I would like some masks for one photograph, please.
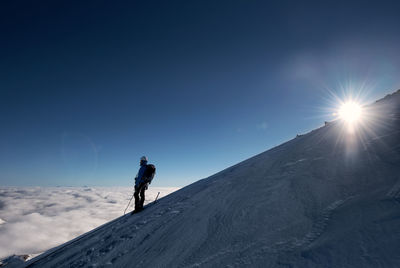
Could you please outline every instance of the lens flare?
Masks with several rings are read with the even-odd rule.
[[[339,118],[340,118],[350,124],[356,123],[357,122],[361,120],[362,114],[362,109],[361,105],[360,105],[355,102],[350,101],[345,103],[343,103],[338,112]]]

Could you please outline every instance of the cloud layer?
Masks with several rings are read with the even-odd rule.
[[[99,187],[91,188],[85,187],[81,188],[73,187],[42,188],[38,187],[28,188],[0,187],[0,259],[13,254],[32,254],[39,253],[72,239],[96,227],[122,215],[133,193],[132,187]],[[179,188],[156,188],[150,187],[146,194],[146,203],[154,200],[159,191],[161,198]],[[133,199],[131,205],[128,211],[133,209]]]

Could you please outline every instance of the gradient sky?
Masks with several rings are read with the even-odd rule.
[[[342,97],[358,91],[366,101],[372,101],[400,88],[400,5],[397,1],[117,1],[0,1],[0,185],[76,186],[89,185],[132,185],[140,157],[145,154],[158,167],[154,186],[182,186],[215,173],[236,163],[322,125],[324,121],[333,119],[329,111],[336,108],[331,94]]]

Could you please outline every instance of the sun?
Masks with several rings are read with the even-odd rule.
[[[361,105],[357,103],[352,101],[348,101],[348,102],[343,103],[339,109],[338,114],[339,118],[350,124],[356,123],[361,120],[362,116],[362,107]]]

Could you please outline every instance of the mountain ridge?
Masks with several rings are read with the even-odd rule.
[[[84,236],[76,243],[68,244],[50,254],[37,257],[26,263],[26,267],[75,267],[112,265],[118,267],[241,267],[245,266],[258,267],[393,267],[400,266],[400,254],[396,249],[400,244],[400,238],[395,229],[400,223],[400,146],[400,90],[366,106],[366,114],[371,116],[370,126],[349,135],[344,124],[338,120],[293,139],[183,188],[163,198],[155,205],[136,215],[121,217],[99,228],[91,234]]]

